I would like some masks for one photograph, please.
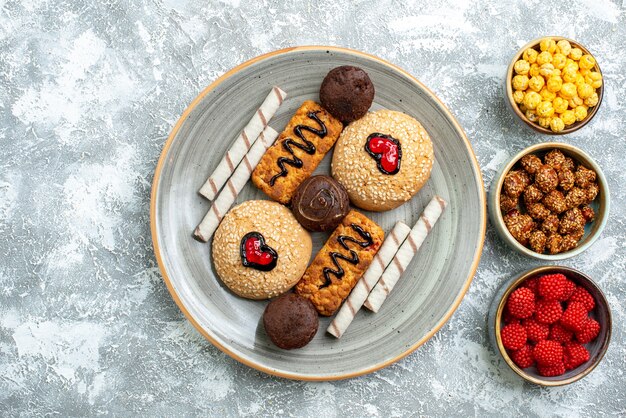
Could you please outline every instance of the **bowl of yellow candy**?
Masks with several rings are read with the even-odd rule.
[[[566,134],[574,132],[589,122],[595,115],[601,103],[604,89],[602,73],[593,55],[582,45],[565,37],[551,36],[531,41],[518,51],[508,68],[506,80],[506,88],[507,100],[515,114],[532,129],[545,134]]]

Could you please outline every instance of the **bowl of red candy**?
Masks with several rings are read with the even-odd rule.
[[[559,266],[546,266],[530,270],[512,279],[498,291],[489,314],[489,326],[492,341],[510,368],[527,381],[544,386],[557,386],[572,383],[584,377],[599,364],[607,350],[611,336],[612,322],[609,305],[603,293],[593,280],[581,272],[571,268]]]

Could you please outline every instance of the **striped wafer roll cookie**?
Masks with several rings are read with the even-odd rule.
[[[391,262],[396,252],[411,230],[409,226],[404,223],[399,221],[388,235],[369,268],[355,286],[349,296],[340,309],[326,331],[335,337],[340,338],[346,330],[367,298],[369,294],[380,278],[388,264]]]
[[[202,221],[194,231],[194,237],[200,241],[207,242],[215,231],[223,217],[230,208],[249,179],[253,171],[266,151],[274,142],[278,136],[278,132],[269,126],[266,126],[256,142],[252,146],[247,154],[243,156],[241,165],[239,164],[231,177],[227,180],[226,185],[212,204],[208,212]]]
[[[419,249],[447,205],[447,202],[438,196],[434,196],[431,200],[399,249],[391,262],[385,270],[381,278],[368,297],[364,306],[374,312],[378,312],[381,306]]]
[[[252,118],[234,141],[232,146],[225,154],[217,167],[198,192],[208,199],[213,200],[227,181],[243,158],[255,142],[260,134],[265,128],[279,107],[288,95],[278,87],[274,86],[260,107],[255,113]]]

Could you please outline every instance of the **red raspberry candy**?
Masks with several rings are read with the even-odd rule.
[[[548,366],[538,365],[537,367],[538,373],[542,376],[546,377],[550,377],[559,376],[565,373],[566,369],[564,364],[561,360],[559,363],[553,366]]]
[[[522,284],[522,288],[523,287],[529,288],[535,295],[538,295],[538,285],[539,277],[534,277],[532,278],[527,280]]]
[[[560,319],[563,312],[560,302],[556,301],[539,300],[536,304],[535,319],[539,322],[546,324],[551,324],[558,321]]]
[[[575,291],[577,287],[575,283],[569,279],[565,281],[567,282],[566,283],[564,295],[565,300],[569,300]]]
[[[532,342],[538,342],[547,339],[550,331],[550,327],[548,324],[538,323],[534,318],[523,319],[522,324],[526,329],[527,335],[527,339]]]
[[[512,323],[505,326],[501,331],[501,339],[503,344],[506,349],[513,350],[517,350],[521,348],[526,344],[527,340],[526,330],[521,324],[517,323]]]
[[[562,274],[553,274],[549,275],[546,275],[539,278],[538,287],[538,295],[547,300],[551,300],[562,301],[566,300],[566,292],[568,291],[567,278]]]
[[[563,327],[575,332],[581,331],[583,326],[588,318],[587,311],[585,307],[582,303],[578,302],[570,302],[560,318],[560,322]]]
[[[581,365],[586,362],[590,359],[590,354],[586,348],[582,345],[577,343],[567,343],[564,347],[564,363],[566,370],[570,370],[575,368]]]
[[[521,287],[512,292],[509,297],[507,303],[507,309],[512,316],[519,318],[528,318],[533,314],[535,307],[535,295],[529,288]]]
[[[563,348],[561,344],[555,341],[545,340],[537,343],[534,348],[533,353],[535,359],[539,365],[546,366],[556,366],[563,361]]]
[[[526,343],[521,349],[511,352],[510,356],[514,363],[521,368],[525,368],[533,366],[535,362],[532,352],[532,347]]]
[[[515,317],[509,313],[508,309],[504,309],[503,314],[503,320],[505,324],[514,323],[520,323],[520,319]]]
[[[598,335],[600,331],[600,324],[592,318],[588,318],[582,327],[581,331],[575,333],[576,339],[579,343],[584,344],[588,343],[594,340]]]
[[[550,329],[550,333],[548,339],[556,341],[561,343],[565,343],[569,342],[573,339],[574,335],[572,331],[565,329],[560,323],[556,323],[551,325]]]
[[[578,286],[570,297],[568,302],[578,302],[582,303],[585,307],[587,311],[591,311],[595,306],[595,301],[593,297],[587,290],[582,287]]]

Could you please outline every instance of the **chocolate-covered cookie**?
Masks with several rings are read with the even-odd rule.
[[[317,312],[313,305],[308,299],[293,293],[287,293],[271,301],[267,306],[263,315],[263,323],[266,333],[274,344],[280,348],[285,349],[301,348],[310,342],[317,332],[319,325],[319,320]]]
[[[371,106],[374,98],[375,92],[374,86],[366,72],[360,68],[352,66],[341,66],[333,69],[328,73],[322,82],[319,95],[322,106],[326,109],[334,116],[346,124],[351,122],[364,116]]]
[[[325,231],[334,230],[349,211],[349,197],[347,192],[344,187],[331,177],[323,175],[317,175],[307,178],[297,189],[292,199],[292,211],[298,222],[307,229],[313,231]]]

